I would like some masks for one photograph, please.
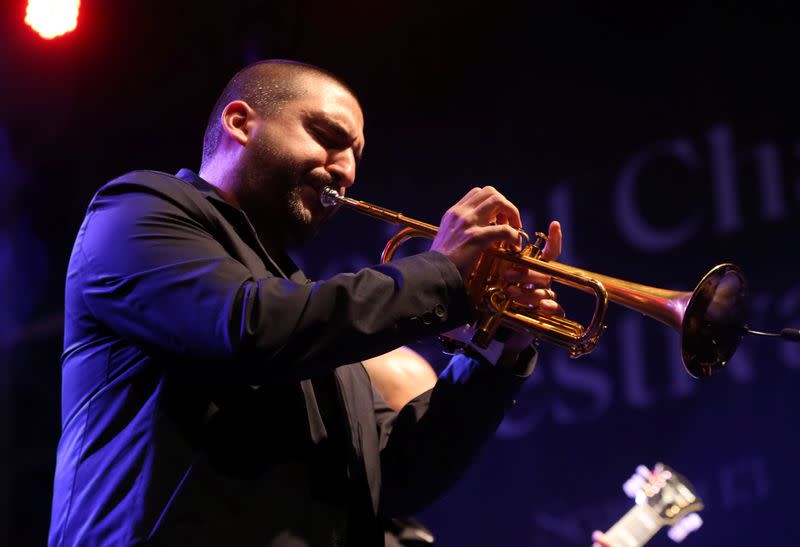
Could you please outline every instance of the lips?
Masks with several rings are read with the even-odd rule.
[[[301,181],[303,201],[303,205],[313,216],[321,220],[328,218],[339,206],[325,207],[321,201],[321,197],[323,189],[329,186],[336,188],[338,186],[336,178],[327,173],[313,172],[315,173],[308,173]]]
[[[324,207],[320,199],[321,191],[324,186],[320,186],[306,182],[302,185],[303,189],[301,193],[303,206],[311,215],[311,216],[320,220],[325,219],[330,213],[329,208]]]

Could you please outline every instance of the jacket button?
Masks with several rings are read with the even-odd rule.
[[[432,313],[428,311],[422,314],[422,320],[423,324],[427,325],[431,325],[433,322],[434,317],[433,313]]]
[[[446,310],[445,306],[441,304],[437,304],[434,308],[434,313],[439,320],[444,320],[446,317]]]

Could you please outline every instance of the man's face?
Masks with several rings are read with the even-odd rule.
[[[322,223],[333,212],[320,204],[319,194],[322,187],[332,185],[341,192],[354,183],[357,163],[361,156],[364,144],[362,112],[356,100],[346,89],[326,78],[315,76],[306,76],[298,83],[304,91],[298,97],[287,102],[276,111],[257,119],[251,138],[247,145],[247,166],[242,204],[248,214],[272,242],[288,247],[302,243],[314,235]]]

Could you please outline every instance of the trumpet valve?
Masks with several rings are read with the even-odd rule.
[[[538,259],[541,255],[544,248],[549,238],[543,233],[541,232],[537,232],[534,234],[535,238],[529,247],[528,256]]]

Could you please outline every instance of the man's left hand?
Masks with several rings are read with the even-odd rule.
[[[551,315],[565,316],[564,309],[556,302],[556,294],[551,288],[551,277],[536,271],[521,268],[509,270],[505,280],[512,284],[507,288],[508,296],[517,302],[529,305]],[[560,256],[562,247],[562,233],[560,223],[554,220],[549,224],[548,240],[542,252],[541,260],[554,261]],[[526,332],[515,331],[505,343],[502,361],[510,361],[533,342],[534,336]]]

